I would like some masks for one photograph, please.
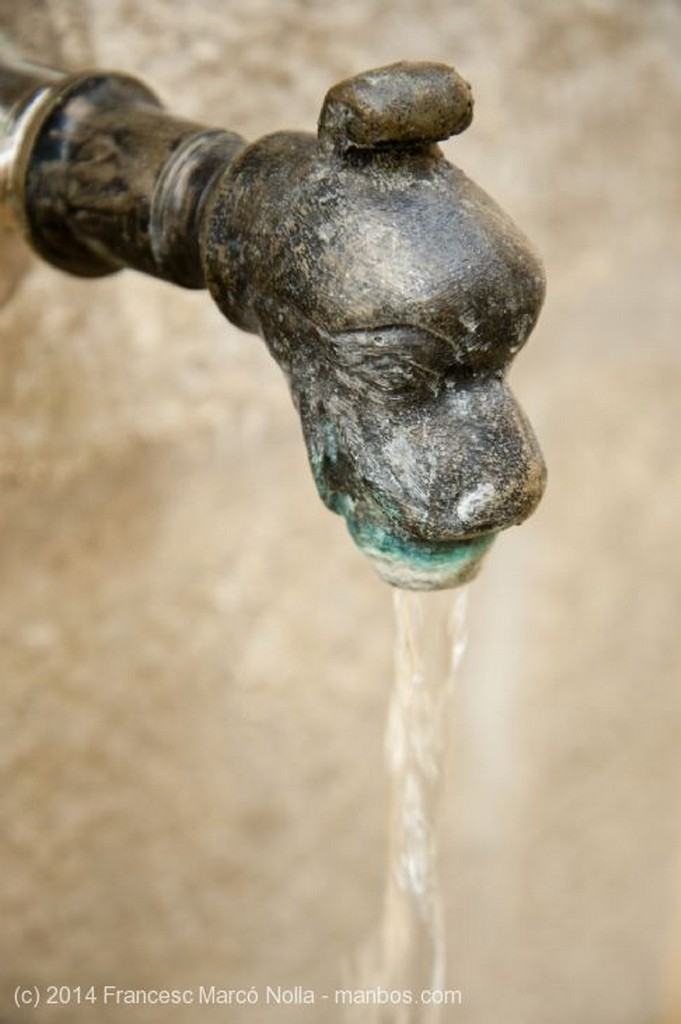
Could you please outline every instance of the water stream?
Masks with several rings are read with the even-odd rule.
[[[397,634],[394,684],[386,729],[386,759],[391,788],[388,858],[382,916],[377,933],[362,954],[356,984],[368,992],[379,993],[382,1004],[366,1005],[350,1019],[368,1024],[434,1024],[443,1019],[442,1005],[425,1003],[420,994],[444,991],[446,958],[442,902],[437,859],[437,815],[444,757],[449,699],[456,670],[465,649],[466,588],[427,594],[396,589],[394,599]]]

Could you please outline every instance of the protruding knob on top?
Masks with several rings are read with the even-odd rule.
[[[421,62],[415,63],[401,62],[356,75],[333,86],[326,95],[318,123],[319,146],[326,152],[345,152],[353,148],[364,149],[423,146],[437,142],[464,131],[471,124],[473,113],[473,99],[470,85],[452,68],[442,64]]]

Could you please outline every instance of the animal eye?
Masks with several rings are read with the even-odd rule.
[[[434,392],[440,387],[441,376],[436,370],[410,359],[408,355],[384,354],[370,356],[364,360],[361,369],[361,376],[367,384],[389,395],[402,396],[411,395],[425,391]]]
[[[355,331],[333,336],[334,361],[337,369],[346,379],[366,385],[368,393],[377,391],[387,397],[406,397],[425,392],[435,393],[441,388],[443,365],[452,354],[437,341],[423,332],[404,326],[390,326],[366,331]]]

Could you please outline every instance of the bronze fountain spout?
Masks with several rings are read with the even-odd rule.
[[[19,223],[34,250],[63,272],[94,277],[130,267],[192,289],[207,287],[222,312],[241,329],[261,334],[286,376],[299,414],[312,470],[323,502],[346,519],[351,535],[387,582],[415,589],[450,587],[471,579],[498,531],[524,520],[536,507],[545,486],[545,468],[534,434],[505,381],[507,369],[535,325],[544,297],[543,265],[522,233],[484,191],[448,162],[436,143],[466,129],[473,118],[470,86],[452,69],[442,64],[400,63],[361,74],[332,87],[323,104],[317,134],[279,131],[249,145],[236,134],[173,118],[143,84],[125,75],[97,72],[66,75],[26,65],[0,65],[0,203]]]

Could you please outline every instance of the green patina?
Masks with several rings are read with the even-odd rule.
[[[349,532],[357,546],[366,554],[405,565],[417,571],[434,572],[441,570],[455,571],[482,557],[496,538],[496,533],[489,533],[472,539],[439,543],[407,540],[399,537],[384,527],[366,518],[357,517],[357,503],[351,495],[328,486],[322,467],[324,462],[335,462],[338,450],[337,441],[332,425],[325,422],[322,426],[323,445],[311,449],[311,465],[320,496],[328,508],[345,519]]]
[[[319,495],[326,506],[333,512],[348,520],[353,516],[356,505],[355,499],[348,493],[332,488],[328,484],[324,470],[324,463],[335,465],[338,458],[338,441],[335,429],[332,423],[324,419],[320,424],[321,443],[313,442],[308,444],[310,463]]]
[[[352,516],[345,516],[349,531],[359,548],[368,553],[373,553],[381,557],[403,563],[420,570],[434,570],[454,567],[481,557],[491,545],[497,534],[491,533],[469,540],[440,543],[433,543],[410,541],[397,537],[376,524],[356,521]]]

